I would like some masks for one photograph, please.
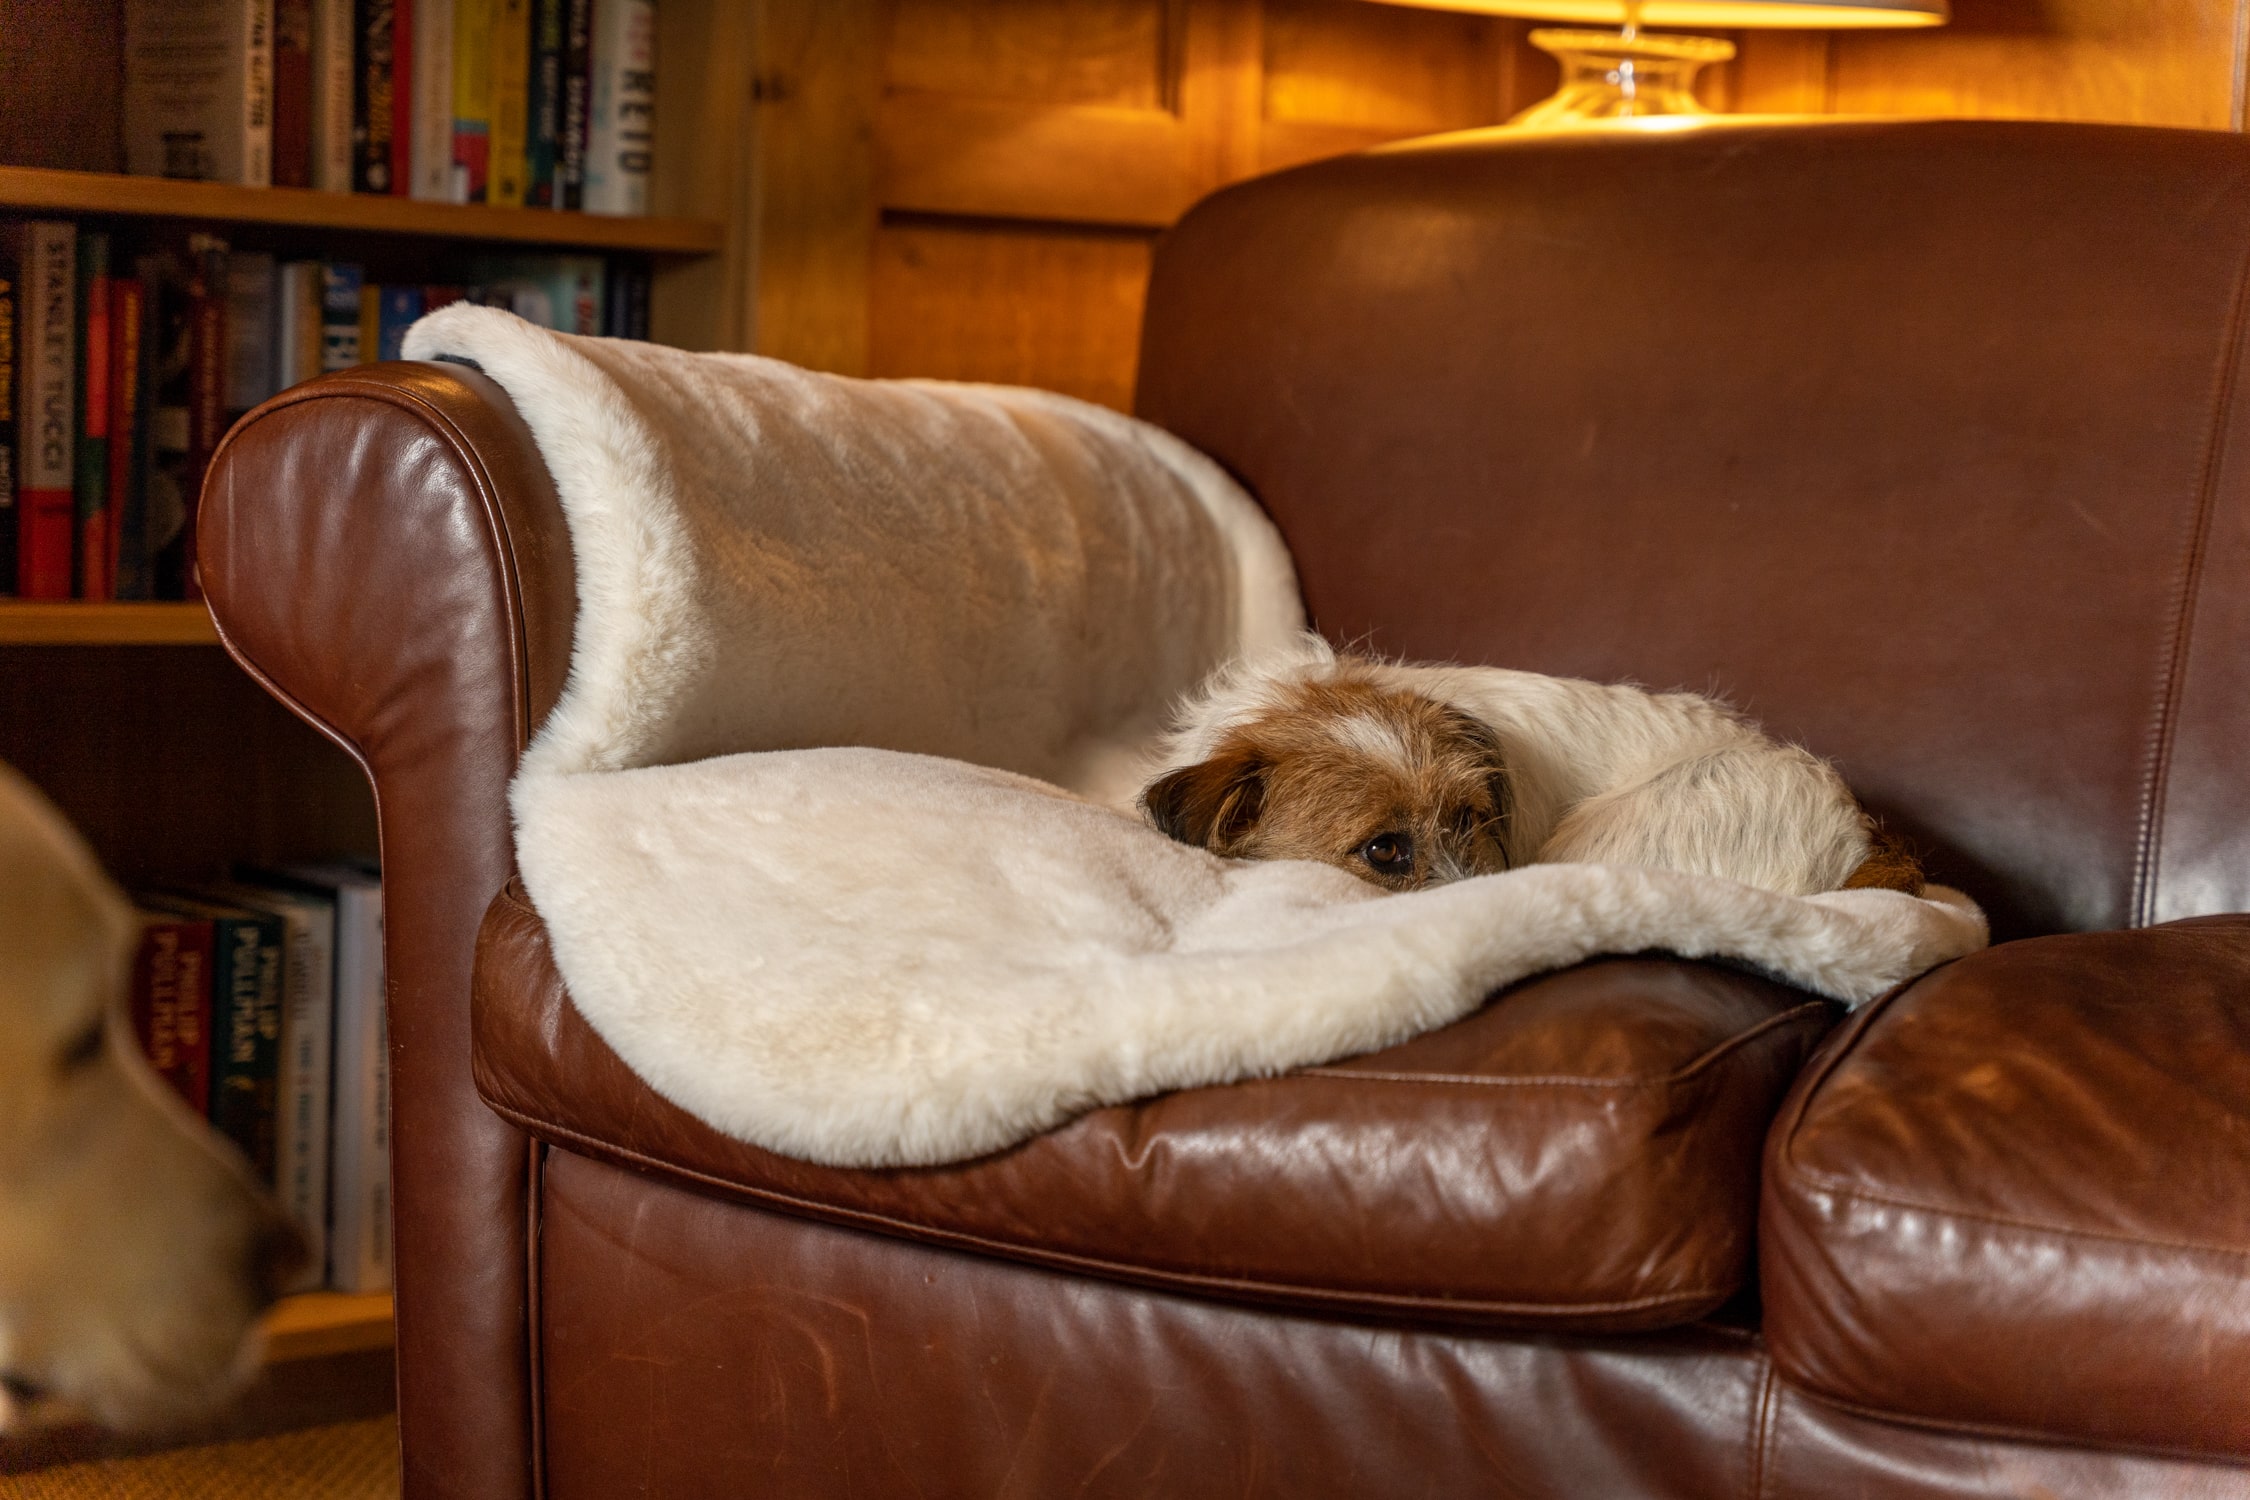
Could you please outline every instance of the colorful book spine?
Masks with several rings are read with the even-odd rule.
[[[79,371],[74,454],[74,568],[79,598],[96,601],[111,599],[113,581],[109,570],[114,511],[109,498],[110,336],[110,240],[104,231],[82,231],[77,238],[76,302],[79,309],[75,354]]]
[[[556,206],[568,210],[582,210],[592,96],[592,38],[593,0],[562,0],[565,8],[561,114]]]
[[[301,261],[282,264],[278,277],[276,352],[278,386],[284,390],[323,373],[322,267],[318,262]]]
[[[349,369],[362,362],[360,343],[360,307],[363,273],[358,265],[329,263],[321,266],[322,288],[322,352],[321,367],[324,372]]]
[[[275,365],[275,323],[278,276],[276,258],[267,252],[234,252],[228,256],[226,266],[227,367],[225,405],[227,412],[244,412],[268,399],[277,389]]]
[[[653,161],[655,106],[655,17],[653,0],[601,0],[595,11],[592,57],[593,88],[583,207],[590,212],[639,216],[648,212],[648,184]]]
[[[394,361],[403,358],[403,341],[407,331],[423,314],[424,299],[421,288],[413,286],[388,286],[380,289],[376,354],[377,360]]]
[[[314,185],[312,166],[312,130],[314,55],[313,0],[273,0],[273,112],[271,181],[277,187],[309,188]]]
[[[292,1291],[317,1289],[325,1281],[329,1168],[329,1130],[332,1104],[331,1059],[334,982],[335,909],[333,900],[317,894],[230,885],[223,893],[233,903],[275,915],[283,925],[282,1007],[277,1085],[274,1188],[282,1206],[304,1233],[310,1252],[307,1269]]]
[[[146,496],[143,527],[137,542],[148,558],[152,598],[183,598],[188,561],[184,531],[189,500],[190,392],[194,337],[187,279],[176,255],[163,251],[138,258],[135,272],[144,289],[143,394],[147,415],[143,428],[148,434],[149,462],[143,471]]]
[[[491,44],[495,0],[455,0],[455,36],[452,103],[452,175],[449,194],[455,203],[484,203],[488,194],[491,97]]]
[[[563,72],[565,57],[565,0],[532,0],[530,64],[528,77],[525,200],[527,206],[549,208],[558,207],[557,180],[561,145]]]
[[[130,1008],[136,1034],[150,1065],[199,1117],[207,1114],[210,1102],[210,981],[213,936],[210,921],[166,913],[147,914],[134,966]]]
[[[262,1182],[272,1183],[275,1173],[279,1055],[282,1012],[283,931],[278,918],[246,908],[164,898],[164,908],[209,922],[212,936],[209,1105],[206,1113],[213,1126],[241,1150]]]
[[[195,567],[195,527],[202,479],[225,431],[227,248],[223,241],[201,235],[190,237],[190,271],[187,289],[190,322],[189,421],[187,460],[183,494],[181,598],[194,601],[202,597]]]
[[[25,232],[22,378],[19,383],[19,437],[24,449],[18,500],[18,592],[27,599],[61,600],[71,595],[76,386],[75,353],[76,296],[75,227],[68,222],[34,221]]]
[[[487,202],[503,206],[523,206],[526,200],[527,147],[531,21],[531,0],[494,0],[490,47],[490,129]]]
[[[389,192],[400,197],[410,194],[412,186],[414,76],[413,71],[417,9],[416,0],[391,0],[392,15],[391,64],[391,107]]]
[[[454,0],[415,0],[414,20],[412,154],[409,194],[417,200],[444,202],[452,198],[454,60],[456,27]]]
[[[352,191],[355,154],[353,134],[357,70],[355,65],[356,37],[354,0],[313,0],[313,50],[311,148],[313,187],[329,191]]]
[[[18,341],[21,299],[17,257],[14,246],[0,241],[0,597],[14,596],[17,586],[17,521],[16,498],[21,473],[18,419]]]
[[[124,69],[123,132],[127,168],[131,173],[265,186],[272,182],[274,58],[274,0],[128,0],[124,7]]]
[[[394,0],[354,0],[355,55],[352,134],[353,146],[353,191],[385,195],[393,190],[394,64]]]
[[[111,527],[106,568],[115,599],[144,600],[151,597],[145,546],[147,447],[142,410],[144,291],[136,277],[114,277],[110,284],[110,350],[109,497],[115,524]]]

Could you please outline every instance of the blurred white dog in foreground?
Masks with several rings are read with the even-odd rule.
[[[255,1320],[303,1258],[302,1245],[232,1152],[140,1061],[124,1012],[137,928],[131,908],[57,810],[12,769],[0,764],[0,1428],[68,1413],[122,1428],[165,1427],[201,1416],[235,1392],[256,1366]]]

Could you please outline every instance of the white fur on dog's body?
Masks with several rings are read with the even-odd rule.
[[[1230,733],[1283,707],[1288,685],[1351,674],[1451,704],[1488,724],[1500,741],[1513,800],[1503,838],[1510,865],[1578,863],[1642,866],[1711,876],[1794,896],[1839,889],[1871,852],[1861,808],[1833,767],[1799,747],[1781,744],[1712,699],[1489,667],[1429,666],[1340,658],[1324,640],[1307,634],[1282,650],[1245,658],[1216,675],[1181,707],[1159,773],[1210,759]]]
[[[0,764],[0,1373],[36,1385],[62,1408],[120,1427],[162,1426],[198,1415],[238,1386],[256,1366],[254,1322],[264,1300],[251,1286],[253,1247],[271,1216],[243,1168],[136,1055],[122,1010],[138,927],[130,908],[59,814],[18,774]],[[103,1047],[76,1067],[61,1065],[73,1039],[106,1022]],[[0,1429],[18,1415],[0,1394]]]

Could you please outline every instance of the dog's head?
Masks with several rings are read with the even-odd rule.
[[[14,772],[0,765],[0,1429],[16,1418],[74,1413],[117,1427],[161,1427],[194,1418],[233,1392],[255,1365],[254,1321],[303,1254],[301,1243],[251,1181],[246,1168],[141,1062],[122,1012],[137,926],[126,903],[58,812]]]
[[[1484,722],[1427,696],[1386,687],[1347,670],[1329,677],[1276,684],[1267,702],[1224,732],[1207,758],[1158,778],[1142,793],[1142,807],[1156,827],[1174,839],[1234,858],[1312,860],[1330,863],[1384,888],[1400,891],[1508,868],[1501,837],[1511,804],[1507,770],[1499,741]]]

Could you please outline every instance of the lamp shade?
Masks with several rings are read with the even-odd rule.
[[[1839,28],[1942,26],[1949,18],[1948,0],[1652,0],[1633,8],[1621,0],[1384,0],[1384,3],[1615,27],[1630,21],[1646,27],[1777,28]]]

